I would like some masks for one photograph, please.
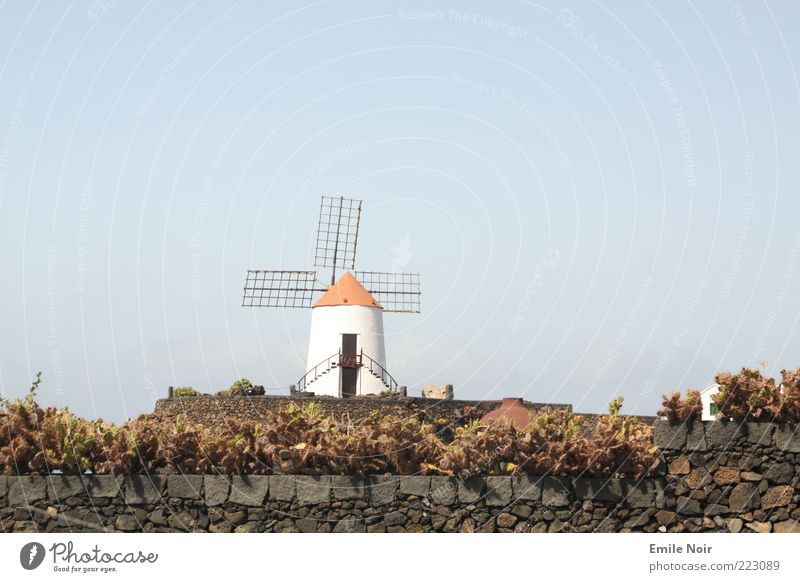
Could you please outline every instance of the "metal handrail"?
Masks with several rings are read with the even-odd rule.
[[[366,366],[372,374],[380,379],[391,391],[396,392],[398,388],[398,384],[385,368],[365,353],[364,355],[363,350],[357,354],[342,354],[340,351],[331,355],[312,368],[298,381],[297,385],[298,391],[304,392],[307,386],[334,367],[362,367]]]
[[[311,383],[321,376],[323,372],[328,372],[332,367],[331,362],[335,357],[338,366],[340,352],[338,352],[321,361],[321,362],[312,368],[298,381],[297,386],[299,392],[304,392],[307,385]],[[324,370],[320,372],[319,368],[324,365],[326,366]],[[308,379],[313,373],[313,378]]]
[[[384,385],[388,386],[389,390],[393,392],[396,392],[398,388],[398,384],[385,368],[369,356],[364,354],[362,349],[361,354],[362,361],[362,365],[367,366],[372,374],[380,378]],[[363,359],[367,359],[368,364],[363,363]],[[379,373],[374,372],[376,367],[378,369]]]

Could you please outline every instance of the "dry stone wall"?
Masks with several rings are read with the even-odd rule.
[[[654,442],[661,450],[666,485],[665,492],[666,507],[655,512],[656,521],[671,531],[710,531],[800,532],[800,497],[798,489],[800,485],[800,428],[796,425],[759,423],[713,422],[696,422],[689,426],[672,426],[660,420],[654,426]]]
[[[191,421],[209,424],[218,422],[224,418],[236,418],[242,420],[261,421],[266,413],[293,402],[299,404],[310,402],[318,403],[324,412],[337,418],[357,422],[378,408],[384,415],[394,415],[402,418],[420,414],[434,420],[442,417],[449,422],[460,421],[466,415],[480,417],[500,406],[500,401],[439,400],[411,397],[385,398],[367,397],[345,399],[329,397],[295,398],[284,396],[258,396],[236,397],[200,396],[157,400],[154,413],[173,416],[180,414]],[[525,402],[527,406],[533,410],[541,408],[544,404]],[[556,408],[571,407],[561,404],[551,404]]]
[[[639,480],[596,478],[581,476],[487,476],[464,479],[444,477],[377,475],[364,477],[352,476],[240,475],[0,476],[0,526],[4,532],[71,532],[90,531],[157,532],[182,531],[239,532],[573,532],[682,531],[779,532],[800,531],[799,495],[800,432],[796,426],[697,422],[691,427],[655,423],[654,442],[661,449],[662,463],[656,475]]]

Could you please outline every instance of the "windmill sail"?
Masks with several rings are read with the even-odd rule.
[[[420,313],[421,301],[421,290],[420,275],[416,273],[361,271],[356,271],[355,275],[358,280],[375,298],[387,312]]]
[[[332,268],[334,272],[333,282],[337,268],[348,270],[354,269],[361,210],[361,200],[350,199],[342,197],[334,197],[322,196],[317,232],[315,256],[315,267]]]
[[[243,297],[242,306],[249,307],[296,308],[311,308],[314,293],[321,290],[316,279],[316,271],[268,270],[262,270],[250,269],[247,273]]]

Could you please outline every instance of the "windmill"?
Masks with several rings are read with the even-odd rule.
[[[355,265],[362,201],[348,198],[322,196],[317,229],[314,267],[331,270],[330,286],[320,283],[316,270],[271,270],[251,269],[247,272],[242,305],[248,307],[312,309],[306,372],[296,384],[298,391],[340,397],[348,397],[399,390],[397,383],[387,370],[383,326],[383,312],[420,313],[420,274],[395,272],[355,271]],[[337,270],[345,271],[337,281]]]

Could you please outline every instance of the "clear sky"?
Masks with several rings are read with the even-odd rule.
[[[453,384],[459,398],[489,399],[520,395],[532,401],[572,403],[578,411],[602,411],[613,396],[624,395],[626,412],[654,414],[663,392],[709,385],[717,371],[764,363],[769,374],[800,365],[800,154],[799,7],[796,3],[694,2],[414,2],[399,10],[394,2],[95,2],[1,2],[0,14],[0,391],[9,398],[25,393],[36,371],[44,371],[40,401],[117,421],[150,410],[171,384],[216,392],[243,375],[279,394],[304,373],[310,311],[247,310],[239,306],[247,267],[311,269],[319,196],[340,194],[365,200],[357,268],[420,272],[423,285],[422,315],[388,314],[385,318],[389,371],[415,395],[425,384]]]

